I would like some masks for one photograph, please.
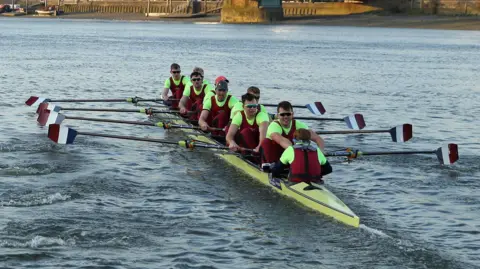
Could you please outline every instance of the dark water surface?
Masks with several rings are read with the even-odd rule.
[[[480,120],[480,32],[340,27],[203,25],[165,23],[30,19],[0,19],[0,93],[2,131],[0,135],[0,268],[402,268],[480,268]],[[88,98],[153,97],[159,94],[172,62],[178,62],[187,73],[196,65],[203,67],[210,82],[218,75],[228,76],[234,94],[239,97],[249,85],[261,87],[263,102],[273,103],[286,99],[298,104],[322,100],[330,117],[341,117],[354,113],[363,113],[369,129],[389,128],[404,123],[413,123],[415,138],[404,144],[393,144],[387,134],[359,135],[333,135],[325,137],[328,151],[352,146],[363,150],[431,150],[450,142],[459,144],[460,161],[452,167],[440,166],[434,155],[364,157],[348,164],[332,157],[334,172],[327,180],[329,188],[361,217],[360,229],[350,228],[300,206],[276,194],[207,153],[195,152],[148,143],[79,136],[76,144],[66,147],[54,144],[46,136],[47,129],[36,125],[35,109],[23,104],[30,94],[53,98]],[[147,127],[66,120],[66,124],[78,130],[179,140],[183,133]],[[145,120],[141,114],[87,113],[69,111],[66,115]],[[308,122],[314,129],[345,130],[344,124]],[[85,104],[60,105],[132,108],[127,104]],[[296,115],[309,115],[299,109]]]

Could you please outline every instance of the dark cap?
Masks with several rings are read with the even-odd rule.
[[[228,91],[228,84],[227,82],[222,80],[221,82],[220,80],[216,86],[215,90],[224,90]]]

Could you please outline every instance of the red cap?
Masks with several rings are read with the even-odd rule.
[[[217,77],[215,81],[215,85],[219,83],[221,81],[227,81],[225,82],[229,83],[229,80],[224,76],[220,76],[218,77]]]

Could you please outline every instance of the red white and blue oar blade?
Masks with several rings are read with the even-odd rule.
[[[31,96],[25,103],[26,105],[31,106],[36,106],[40,104],[46,100],[46,98],[34,96]]]
[[[39,114],[40,114],[40,112],[45,110],[46,109],[50,110],[51,111],[59,112],[62,109],[60,108],[62,107],[58,106],[45,102],[41,102],[43,103],[40,103],[37,109],[36,113]]]
[[[73,144],[74,139],[77,135],[77,131],[71,128],[66,127],[59,124],[49,124],[48,136],[50,139],[58,144]]]
[[[65,116],[62,114],[46,109],[42,111],[40,111],[39,116],[37,119],[37,122],[42,126],[48,126],[51,124],[60,124],[65,120]]]
[[[445,164],[450,165],[454,163],[459,159],[458,150],[458,145],[453,143],[448,144],[448,145],[438,148],[436,152],[437,157],[441,164]]]
[[[308,104],[307,103],[306,108],[312,113],[316,115],[322,115],[326,113],[326,111],[322,103],[320,102],[313,102],[315,103]]]
[[[363,115],[361,114],[354,114],[344,118],[344,120],[346,123],[348,128],[356,130],[360,130],[366,127],[366,126]]]
[[[400,125],[393,128],[389,131],[391,135],[393,142],[406,142],[412,138],[413,136],[413,126],[410,124],[402,124],[404,125]]]

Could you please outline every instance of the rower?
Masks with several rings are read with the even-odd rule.
[[[250,86],[247,90],[247,93],[253,95],[257,101],[258,104],[260,97],[260,90],[259,88],[254,86]],[[238,112],[245,110],[244,109],[242,102],[238,102],[232,109],[231,116],[231,120],[237,113]],[[260,105],[260,112],[262,112],[267,113],[267,117],[268,115],[268,113],[265,107],[262,105]]]
[[[294,145],[288,147],[283,153],[279,161],[275,163],[271,169],[272,175],[276,177],[280,176],[283,171],[290,165],[288,178],[292,182],[304,182],[308,183],[312,182],[319,183],[323,183],[322,176],[326,175],[332,172],[332,168],[323,153],[321,149],[311,144],[311,132],[306,129],[297,129],[294,134]]]
[[[178,108],[178,100],[180,99],[185,88],[185,85],[190,83],[188,77],[181,75],[180,65],[176,63],[172,63],[170,67],[170,71],[171,75],[168,79],[165,80],[164,87],[162,94],[162,98],[165,103],[167,99],[169,99],[168,95],[170,90],[172,94],[170,98],[173,99],[171,103],[172,108]]]
[[[226,127],[230,118],[231,109],[239,100],[234,96],[228,94],[228,85],[226,81],[220,81],[216,86],[215,95],[204,101],[203,106],[203,110],[201,113],[199,120],[199,125],[203,131],[207,131],[209,127],[222,128]]]
[[[243,110],[236,114],[232,119],[226,138],[227,144],[229,148],[235,151],[239,150],[239,146],[243,148],[252,149],[256,152],[258,152],[262,141],[265,139],[269,121],[267,113],[259,111],[257,99],[253,94],[247,93],[242,96],[242,102],[237,102],[243,105]]]
[[[211,84],[206,78],[205,80],[204,70],[202,68],[198,67],[194,67],[192,71],[192,73],[195,72],[197,72],[201,74],[203,78],[203,84],[201,85],[208,85],[206,87],[207,92],[212,91],[212,92],[214,91],[214,87]],[[190,86],[194,83],[190,82],[186,85],[186,88],[190,87]]]
[[[188,84],[192,86],[188,86],[183,92],[183,95],[179,103],[180,113],[185,115],[189,110],[194,111],[202,111],[202,104],[207,93],[207,84],[203,84],[203,75],[199,72],[192,72],[190,76],[190,81],[194,84]],[[196,116],[190,118],[194,119],[198,119],[198,112]],[[214,91],[209,91],[213,96],[215,93]]]
[[[284,150],[293,144],[293,140],[295,131],[301,129],[307,129],[311,134],[311,138],[323,152],[324,146],[324,140],[308,127],[305,123],[294,119],[294,115],[293,108],[290,102],[286,101],[281,101],[277,107],[277,117],[278,119],[271,122],[267,130],[266,138],[262,142],[261,149],[262,163],[270,163],[277,162],[280,158]]]

